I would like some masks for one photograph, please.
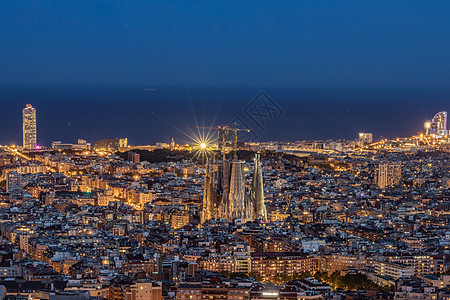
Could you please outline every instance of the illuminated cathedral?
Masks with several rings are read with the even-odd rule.
[[[246,188],[245,169],[245,162],[237,160],[236,157],[233,161],[223,160],[220,164],[206,163],[203,202],[202,223],[211,219],[218,218],[223,218],[231,221],[238,219],[243,222],[252,221],[256,219],[266,220],[267,216],[264,200],[262,169],[259,155],[257,154],[254,160],[254,169],[251,188]]]

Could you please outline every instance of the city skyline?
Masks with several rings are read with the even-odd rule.
[[[114,96],[107,89],[86,94],[89,100],[81,99],[77,96],[68,102],[60,103],[56,100],[63,96],[65,90],[53,90],[51,100],[26,101],[35,104],[39,109],[38,125],[39,129],[38,143],[49,147],[53,141],[74,142],[81,138],[94,142],[99,139],[118,137],[128,137],[131,144],[153,144],[157,142],[169,143],[172,136],[180,143],[192,142],[191,136],[199,133],[195,124],[210,126],[226,124],[236,116],[241,114],[240,120],[252,128],[257,135],[253,140],[262,141],[288,141],[322,139],[356,139],[359,132],[372,132],[375,139],[403,137],[422,132],[424,123],[431,120],[436,112],[446,110],[446,101],[440,100],[450,94],[444,92],[426,91],[414,96],[414,91],[403,92],[380,91],[373,97],[374,91],[363,92],[359,91],[309,92],[294,92],[288,96],[278,90],[270,93],[272,97],[285,111],[280,118],[269,120],[263,129],[254,124],[249,117],[241,112],[257,93],[252,89],[237,93],[232,90],[217,90],[213,92],[181,90],[170,94],[168,90],[158,91],[148,91],[133,89],[121,91],[119,96]],[[16,134],[22,135],[22,126],[19,122],[20,117],[10,112],[20,107],[20,103],[14,101],[7,104],[1,112],[0,125],[12,127],[0,137],[1,144],[22,144]],[[219,106],[208,105],[208,98],[218,99],[222,91],[224,96]],[[132,95],[132,100],[128,102],[120,101],[121,96],[127,97],[125,93]],[[292,106],[291,100],[297,98],[304,98],[300,104]],[[371,99],[373,103],[361,103],[360,98]],[[391,102],[397,97],[402,99],[394,107]],[[100,98],[97,105],[92,105],[91,99]],[[168,102],[173,109],[169,110],[165,106]],[[126,120],[134,115],[133,123]],[[79,94],[87,91],[75,89]],[[108,107],[108,111],[105,115],[103,107]],[[153,102],[157,99],[162,99],[161,103]],[[335,99],[341,102],[335,103],[329,99]],[[230,101],[234,104],[227,105],[225,101]],[[65,104],[71,108],[66,110]],[[177,100],[183,97],[187,100]],[[315,116],[321,114],[321,119]],[[409,105],[412,101],[416,105]],[[188,99],[187,92],[191,95]]]
[[[59,1],[45,0],[0,1],[0,188],[0,300],[390,300],[411,299],[450,300],[450,133],[448,119],[450,92],[450,0],[385,0],[371,1],[349,0],[245,0],[212,1],[96,0]]]

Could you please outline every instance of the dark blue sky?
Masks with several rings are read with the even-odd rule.
[[[43,84],[47,85],[68,84],[91,85],[141,85],[147,87],[163,85],[188,86],[254,86],[260,88],[283,87],[450,87],[450,1],[379,1],[263,1],[152,1],[148,0],[104,1],[87,0],[65,1],[5,1],[0,1],[0,85]]]
[[[373,132],[376,138],[402,136],[416,133],[425,121],[441,110],[448,110],[450,95],[450,1],[393,1],[335,1],[307,0],[283,1],[250,0],[208,1],[94,0],[54,1],[0,0],[0,129],[0,144],[21,142],[21,110],[27,102],[33,104],[38,110],[38,141],[47,146],[54,140],[72,142],[84,137],[91,142],[103,138],[128,137],[132,144],[144,144],[170,140],[173,135],[180,142],[190,141],[179,129],[195,131],[194,114],[200,123],[217,125],[226,123],[238,117],[256,132],[259,140],[288,140],[330,138],[356,138],[359,131]],[[245,107],[260,90],[265,90],[283,110],[283,115],[259,128],[245,112]]]

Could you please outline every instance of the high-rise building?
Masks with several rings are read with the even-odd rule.
[[[265,219],[267,218],[267,214],[265,205],[264,200],[264,191],[263,186],[262,169],[260,159],[260,155],[257,153],[254,162],[255,166],[254,167],[254,173],[252,185],[252,193],[254,197],[255,201],[255,210],[256,218]]]
[[[8,192],[15,191],[21,189],[22,186],[21,181],[22,176],[16,171],[12,171],[7,174],[7,190]]]
[[[437,136],[441,137],[448,134],[447,127],[447,113],[446,111],[442,111],[438,113],[437,113],[432,120],[432,125],[433,133]]]
[[[23,148],[28,150],[32,150],[36,148],[37,144],[36,121],[36,109],[32,107],[32,105],[31,104],[27,104],[25,108],[23,110]]]
[[[380,163],[377,167],[375,175],[375,182],[378,186],[380,188],[384,188],[398,184],[401,178],[401,164],[399,163]]]
[[[206,164],[204,183],[203,200],[201,221],[202,223],[206,221],[216,217],[216,212],[218,204],[217,201],[217,196],[215,187],[214,182],[215,174],[214,165]]]
[[[445,136],[449,134],[449,130],[447,128],[447,123],[448,113],[445,111],[441,111],[436,114],[431,121],[428,121],[424,123],[425,133],[427,135],[433,135],[433,137],[441,137]]]

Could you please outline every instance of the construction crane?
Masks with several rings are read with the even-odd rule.
[[[210,130],[213,129],[217,129],[218,131],[218,147],[220,151],[221,151],[223,156],[223,160],[225,160],[226,152],[226,145],[228,133],[231,129],[234,133],[233,139],[233,143],[232,147],[235,154],[235,158],[238,155],[236,154],[237,148],[237,137],[238,131],[241,131],[250,132],[250,129],[238,128],[239,124],[236,122],[232,123],[234,124],[214,127],[197,126],[197,128],[202,129],[206,129]]]
[[[238,128],[239,123],[235,122],[231,125],[234,125],[234,128],[231,129],[234,131],[234,137],[233,150],[235,153],[236,156],[237,146],[237,135],[238,131],[241,131],[250,132],[250,129],[248,129]]]

